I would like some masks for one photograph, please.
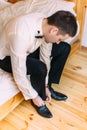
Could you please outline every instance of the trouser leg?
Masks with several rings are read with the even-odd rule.
[[[45,91],[45,78],[47,73],[46,66],[44,63],[37,59],[33,58],[30,57],[32,56],[28,56],[27,59],[26,63],[27,69],[27,74],[31,76],[30,77],[31,83],[34,89],[36,90],[43,100],[47,99],[46,98]],[[5,59],[0,61],[0,67],[4,70],[8,72],[12,73],[11,62],[10,58],[8,55]],[[35,55],[36,57],[38,56],[36,55]]]
[[[46,99],[45,84],[45,80],[47,72],[47,69],[45,64],[39,60],[39,47],[37,50],[29,55],[28,54],[27,60],[26,64],[27,62],[27,74],[30,74],[32,70],[32,72],[33,72],[30,76],[31,83],[32,85],[44,101]],[[33,60],[31,61],[33,62],[29,62],[29,59]]]
[[[69,54],[71,49],[71,46],[68,44],[64,42],[59,43],[61,44],[53,44],[53,46],[51,56],[53,57],[51,63],[51,68],[49,74],[49,82],[48,83],[50,88],[51,88],[51,84],[53,83],[57,83],[58,84],[60,80],[63,69]]]
[[[44,100],[46,99],[45,84],[45,80],[47,72],[46,65],[42,62],[37,59],[32,58],[28,57],[27,60],[27,66],[28,70],[27,68],[27,74],[30,74],[30,80],[33,87],[38,93],[40,97]]]

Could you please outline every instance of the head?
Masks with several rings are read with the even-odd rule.
[[[61,11],[63,10],[59,11],[49,17],[45,19],[44,18],[43,31],[44,37],[47,43],[52,42],[54,42],[59,43],[59,42],[67,39],[67,38],[75,36],[75,35],[77,31],[77,24],[76,19],[74,15],[68,11]]]

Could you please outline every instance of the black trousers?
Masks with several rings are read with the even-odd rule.
[[[36,90],[43,100],[47,99],[46,98],[45,91],[45,78],[47,73],[47,69],[45,64],[39,60],[39,47],[36,51],[29,55],[28,54],[26,64],[27,70],[27,74],[31,75],[30,76],[31,83],[35,90]],[[49,74],[49,80],[48,82],[50,90],[51,88],[52,83],[56,83],[58,84],[60,80],[63,69],[66,61],[71,49],[71,46],[68,44],[64,42],[61,42],[61,43],[57,45],[58,44],[53,44],[51,55],[52,57],[51,66]],[[0,68],[1,68],[6,71],[12,73],[11,63],[10,56],[7,56],[5,59],[1,60],[0,61]]]

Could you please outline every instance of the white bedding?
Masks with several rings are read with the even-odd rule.
[[[0,106],[10,99],[11,98],[16,95],[19,91],[13,79],[12,75],[0,69]]]
[[[55,0],[28,0],[18,2],[14,4],[13,4],[0,0],[0,34],[4,28],[5,24],[12,18],[16,16],[31,12],[39,12],[43,11],[41,12],[48,14],[48,17],[51,13],[50,7],[52,10],[54,7],[54,13],[55,11],[56,10],[68,10],[75,14],[74,9],[73,11],[74,4],[70,2],[68,2],[68,4],[62,0],[56,0],[54,1],[56,2],[52,2]],[[11,98],[19,92],[19,91],[13,79],[12,75],[8,73],[3,71],[4,70],[0,70],[0,106]],[[68,39],[72,41],[74,39]]]

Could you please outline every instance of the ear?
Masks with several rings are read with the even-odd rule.
[[[56,35],[57,34],[59,29],[57,27],[53,26],[50,28],[50,34]]]

